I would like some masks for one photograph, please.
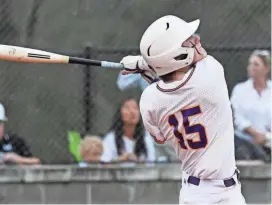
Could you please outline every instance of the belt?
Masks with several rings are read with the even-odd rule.
[[[193,176],[189,176],[187,182],[194,185],[198,186],[200,183],[201,179]],[[231,178],[223,180],[223,182],[226,187],[230,187],[236,184],[236,182],[232,176]],[[238,175],[237,176],[238,181],[240,181],[240,173],[238,169],[236,169],[234,174]]]

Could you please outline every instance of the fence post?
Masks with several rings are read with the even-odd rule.
[[[91,95],[91,67],[90,65],[86,65],[84,68],[84,72],[83,95],[84,116],[84,128],[85,134],[89,133],[90,132],[91,124],[91,118],[90,120],[92,106]],[[92,49],[90,46],[86,46],[84,50],[84,57],[88,59],[91,59],[92,53]]]

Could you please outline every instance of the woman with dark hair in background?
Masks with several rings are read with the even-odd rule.
[[[251,147],[247,150],[241,151],[245,158],[248,159],[269,158],[271,151],[270,145],[271,129],[271,81],[268,76],[270,69],[271,60],[270,53],[265,50],[255,50],[250,56],[247,70],[249,78],[247,81],[238,84],[234,87],[231,98],[232,105],[234,113],[234,120],[236,129],[235,132],[237,142],[244,141],[251,142]],[[238,143],[236,150],[242,149],[242,143]],[[256,149],[251,149],[255,147]]]
[[[109,133],[105,137],[103,142],[104,148],[104,152],[102,158],[103,162],[141,162],[151,162],[155,161],[155,150],[153,141],[151,137],[145,130],[143,126],[142,122],[140,118],[140,113],[138,104],[136,100],[132,98],[127,98],[129,99],[124,100],[122,104],[115,114],[113,124]]]

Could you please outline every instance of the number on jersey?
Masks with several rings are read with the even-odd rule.
[[[184,138],[182,134],[178,129],[179,126],[179,122],[175,114],[170,115],[168,119],[168,124],[174,128],[173,130],[174,134],[178,139],[180,143],[181,148],[188,150],[188,146],[192,149],[198,149],[205,148],[208,142],[206,133],[205,128],[202,124],[196,124],[190,125],[189,118],[190,117],[196,115],[202,114],[200,107],[201,106],[196,106],[190,108],[184,109],[180,111],[182,115],[183,119],[183,125],[186,134],[191,134],[198,133],[199,137],[199,140],[195,141],[191,139],[184,140]]]

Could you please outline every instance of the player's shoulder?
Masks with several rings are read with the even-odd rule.
[[[223,69],[223,66],[222,65],[217,59],[210,55],[207,55],[207,57],[203,59],[203,63],[209,67],[219,67]]]
[[[221,80],[223,83],[222,78],[223,76],[224,78],[224,69],[221,63],[212,56],[208,55],[206,57],[196,63],[195,74],[195,79],[197,79],[197,81],[203,81],[208,82],[207,79],[216,80],[220,82]],[[202,77],[205,76],[205,78]]]

